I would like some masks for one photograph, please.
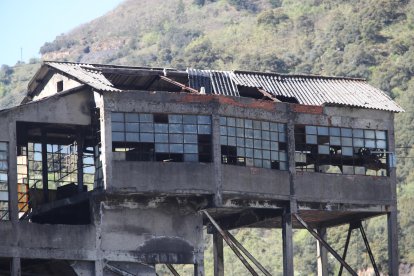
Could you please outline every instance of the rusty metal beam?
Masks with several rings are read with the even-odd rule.
[[[269,272],[253,257],[243,246],[243,245],[238,242],[233,235],[232,235],[227,231],[225,231],[226,233],[234,244],[253,262],[266,276],[271,276],[270,272]]]
[[[180,276],[180,275],[175,269],[172,264],[165,264],[166,266],[174,276]]]
[[[272,94],[263,89],[260,88],[256,89],[266,97],[270,99],[275,102],[282,102],[279,100]]]
[[[375,272],[375,275],[378,276],[380,275],[379,271],[377,266],[372,252],[367,238],[363,227],[362,224],[363,223],[360,223],[359,228],[365,244],[367,250],[373,267]]]
[[[349,227],[349,228],[346,241],[343,254],[342,257],[344,261],[345,261],[347,254],[347,252],[351,236],[351,235],[353,228],[351,224]],[[338,273],[338,276],[341,276],[343,271],[343,266],[341,263],[340,269]]]
[[[167,77],[163,76],[159,76],[160,78],[161,79],[172,84],[182,88],[182,89],[187,91],[191,93],[198,94],[200,94],[198,90],[194,89],[183,84],[173,80]]]
[[[309,231],[311,235],[315,237],[331,254],[347,269],[350,274],[354,276],[358,276],[358,275],[339,255],[329,244],[320,237],[318,233],[316,233],[313,229],[308,226],[306,222],[302,220],[302,219],[299,215],[295,213],[294,215],[295,217],[298,221],[303,226]]]
[[[216,222],[206,210],[202,210],[202,211],[221,235],[226,242],[233,251],[244,265],[250,272],[253,276],[258,276],[258,274],[248,262],[240,252],[235,245],[231,240],[227,234],[225,232]]]

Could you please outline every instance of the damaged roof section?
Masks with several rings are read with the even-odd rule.
[[[45,62],[28,85],[28,96],[32,96],[37,93],[46,75],[52,71],[57,72],[103,92],[108,91],[118,92],[140,90],[156,91],[185,92],[240,97],[249,97],[268,100],[294,103],[317,106],[329,105],[336,106],[347,106],[383,110],[394,112],[400,112],[404,110],[384,92],[370,85],[364,79],[305,75],[291,75],[272,73],[241,71],[230,71],[202,70],[189,68],[185,71],[163,68],[132,67],[98,64],[86,64],[62,62]]]

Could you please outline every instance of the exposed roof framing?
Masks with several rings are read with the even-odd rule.
[[[185,71],[163,68],[153,68],[121,66],[98,64],[87,64],[63,62],[52,62],[46,61],[30,82],[28,88],[28,96],[36,94],[38,89],[42,84],[46,75],[52,72],[58,72],[100,91],[109,91],[118,92],[136,90],[167,91],[174,92],[187,91],[191,93],[202,93],[229,96],[251,96],[242,92],[249,88],[263,96],[255,97],[277,101],[285,101],[314,106],[330,105],[345,106],[383,110],[394,112],[400,112],[404,110],[384,92],[368,84],[365,79],[308,75],[291,75],[261,72],[201,70],[189,68]]]

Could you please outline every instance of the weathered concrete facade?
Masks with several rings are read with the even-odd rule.
[[[198,93],[192,93],[186,85],[173,84],[160,90],[144,89],[100,89],[70,71],[63,71],[45,64],[31,82],[25,104],[0,112],[0,133],[0,142],[8,143],[8,176],[9,208],[5,220],[0,221],[0,256],[11,263],[13,276],[22,271],[35,273],[50,270],[56,265],[46,261],[57,260],[70,271],[67,275],[155,275],[155,264],[193,264],[195,275],[204,275],[203,260],[203,226],[207,225],[210,233],[214,234],[215,275],[223,275],[222,239],[203,211],[207,211],[224,230],[245,227],[283,228],[284,275],[294,275],[292,227],[310,227],[325,237],[327,227],[348,223],[352,224],[377,215],[388,215],[388,227],[390,274],[398,275],[398,263],[396,210],[396,177],[392,159],[394,148],[393,112],[350,106],[317,106],[252,98]],[[334,146],[331,136],[311,133],[312,128],[331,131],[364,130],[364,143],[374,142],[377,153],[363,151],[358,158],[354,148],[353,166],[335,161],[313,161],[313,148],[299,153],[296,140],[298,126],[310,126],[306,138],[331,139],[330,151],[325,157],[346,159],[346,139],[354,139],[354,146],[359,140],[358,136],[337,135],[342,141],[342,148]],[[50,172],[61,172],[52,165],[53,145],[69,145],[76,144],[75,150],[65,156],[67,161],[72,154],[76,160],[74,180],[51,179]],[[21,156],[27,158],[28,194],[19,191],[18,161]],[[232,149],[232,123],[238,120],[246,125],[233,127],[244,134],[238,139],[243,142],[235,157],[224,152]],[[255,150],[250,162],[247,143],[250,121],[261,124],[261,132],[254,132]],[[94,155],[92,184],[86,188],[85,154]],[[326,275],[327,252],[324,246],[318,245],[318,262],[321,275]],[[384,172],[380,175],[346,174],[345,167],[361,171]],[[186,134],[185,129],[195,126],[198,141],[188,142],[194,134]],[[328,165],[340,168],[341,172],[334,173],[321,171]],[[155,73],[128,71],[126,75],[148,76]],[[37,204],[29,199],[39,192],[44,196]],[[168,142],[158,142],[154,137],[168,137]],[[280,135],[275,140],[264,138],[270,134]],[[307,159],[298,165],[298,154]],[[74,184],[76,192],[64,192]],[[320,142],[320,151],[330,142]],[[278,150],[265,146],[274,142]],[[36,171],[34,164],[41,164],[43,169]],[[279,154],[276,158],[265,156],[272,153]],[[33,178],[36,173],[42,174],[41,178]],[[272,132],[272,124],[280,129]],[[377,136],[369,139],[372,130]],[[159,81],[158,73],[152,82]],[[36,144],[43,149],[36,152]],[[387,142],[386,149],[379,144]],[[386,160],[381,166],[379,158]],[[144,131],[151,124],[152,130]]]

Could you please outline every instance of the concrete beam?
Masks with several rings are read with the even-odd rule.
[[[388,257],[389,275],[392,276],[398,276],[399,274],[399,263],[398,240],[398,233],[397,214],[397,210],[394,210],[387,214],[388,237]]]
[[[293,257],[294,256],[293,251],[293,245],[292,222],[292,216],[289,209],[287,209],[282,216],[282,228],[283,250],[283,275],[286,276],[293,276],[294,274]]]
[[[11,275],[14,276],[20,276],[21,274],[21,262],[20,258],[13,257],[11,263]]]

